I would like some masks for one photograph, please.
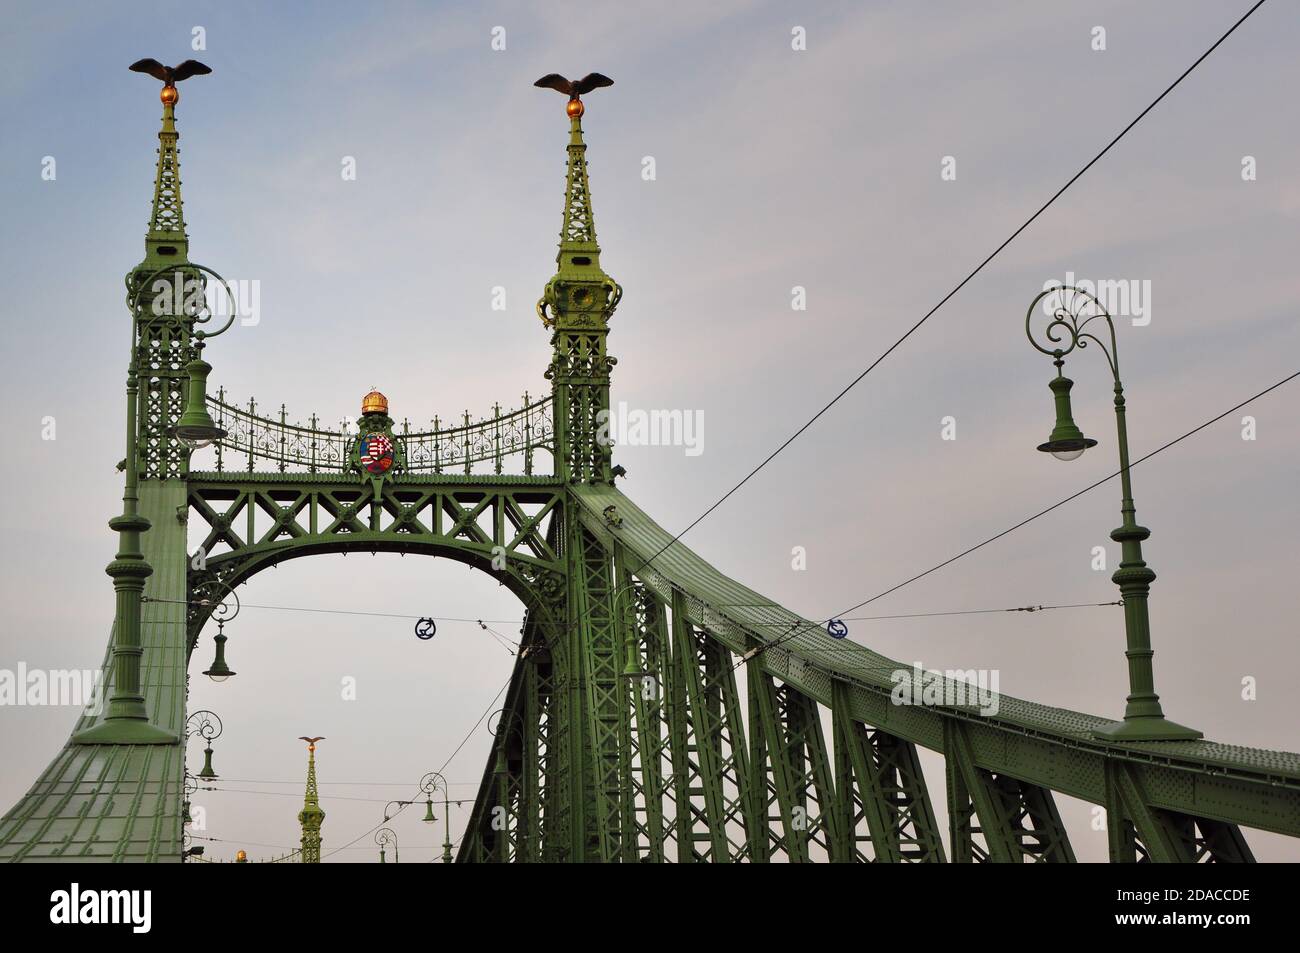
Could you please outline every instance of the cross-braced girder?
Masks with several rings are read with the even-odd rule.
[[[548,597],[561,587],[565,567],[547,530],[562,510],[563,488],[550,481],[534,478],[466,480],[460,477],[423,477],[411,483],[386,483],[378,500],[369,485],[327,476],[282,475],[269,479],[196,473],[188,485],[188,514],[192,539],[198,540],[190,565],[191,635],[193,639],[224,591],[265,568],[291,558],[330,552],[411,552],[446,556],[489,571],[531,605],[538,590],[546,590]]]

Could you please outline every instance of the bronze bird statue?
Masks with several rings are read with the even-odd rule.
[[[308,741],[309,752],[314,752],[316,741],[325,740],[324,736],[312,737],[300,736],[300,740]]]
[[[197,60],[187,60],[175,67],[166,67],[153,58],[145,58],[134,63],[128,68],[132,71],[148,74],[162,81],[164,85],[161,95],[164,104],[174,105],[180,97],[175,84],[192,76],[210,74],[212,69]]]
[[[602,74],[593,72],[578,80],[571,81],[556,73],[548,74],[533,83],[537,87],[554,89],[569,96],[569,101],[566,105],[566,112],[571,119],[581,118],[585,109],[580,99],[581,95],[598,88],[612,86],[613,80]]]

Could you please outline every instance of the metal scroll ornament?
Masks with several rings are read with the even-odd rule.
[[[1042,353],[1052,357],[1059,368],[1068,354],[1077,349],[1087,349],[1090,343],[1096,344],[1106,358],[1114,376],[1119,377],[1114,324],[1111,316],[1094,295],[1087,291],[1073,286],[1055,285],[1047,288],[1033,299],[1026,316],[1026,334],[1033,347]],[[1035,336],[1035,323],[1045,323]]]

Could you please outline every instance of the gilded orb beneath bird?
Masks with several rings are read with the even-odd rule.
[[[179,90],[174,86],[165,86],[161,89],[160,96],[161,102],[165,105],[175,105],[179,99]]]
[[[570,99],[566,105],[566,113],[570,119],[575,119],[580,118],[584,114],[585,108],[583,102],[579,99]]]

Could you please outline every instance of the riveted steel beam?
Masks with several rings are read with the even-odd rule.
[[[854,860],[884,862],[944,862],[941,836],[914,745],[882,731],[873,730],[852,720],[847,701],[847,685],[840,683],[834,687],[833,730],[836,765],[835,785],[839,803],[841,855]]]

